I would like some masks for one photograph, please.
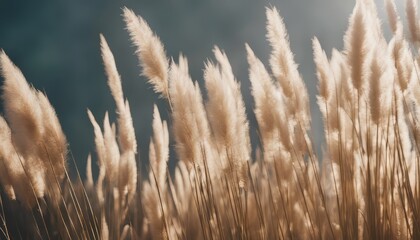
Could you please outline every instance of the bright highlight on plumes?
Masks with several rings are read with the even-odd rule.
[[[349,25],[344,37],[344,50],[324,50],[317,37],[313,38],[312,45],[318,88],[317,102],[323,117],[325,142],[321,156],[315,150],[324,140],[312,138],[309,96],[294,59],[285,25],[276,8],[267,8],[267,40],[272,49],[267,69],[249,45],[245,44],[254,114],[259,128],[253,130],[249,123],[240,84],[225,52],[217,47],[213,49],[214,58],[204,64],[204,95],[196,81],[190,78],[187,58],[181,55],[178,61],[168,60],[162,43],[143,19],[127,8],[123,8],[123,16],[141,66],[141,72],[156,92],[167,101],[168,109],[154,107],[152,126],[153,131],[148,148],[149,162],[139,159],[145,171],[138,170],[137,142],[129,104],[123,93],[123,87],[114,57],[104,36],[100,34],[100,46],[107,82],[116,107],[116,122],[106,111],[100,121],[87,109],[87,116],[93,127],[95,154],[87,156],[86,179],[70,180],[67,168],[67,141],[54,110],[46,95],[30,86],[21,72],[4,52],[0,52],[0,67],[4,81],[2,91],[5,116],[0,116],[0,233],[4,239],[420,239],[420,233],[420,150],[420,90],[418,53],[414,47],[420,41],[419,22],[415,1],[407,0],[406,10],[411,42],[405,38],[403,25],[394,2],[386,0],[386,7],[393,36],[389,41],[385,39],[373,0],[358,0],[349,20]],[[256,147],[251,145],[250,133],[257,130]],[[171,147],[175,149],[177,160],[172,164]],[[167,110],[170,114],[169,120],[159,113]],[[99,174],[92,163],[95,159],[99,168]]]

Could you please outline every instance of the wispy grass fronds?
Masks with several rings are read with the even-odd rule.
[[[234,76],[228,59],[225,53],[218,48],[216,46],[213,50],[218,64],[216,65],[210,62],[207,63],[204,75],[205,82],[208,95],[208,101],[206,107],[209,121],[217,149],[218,155],[221,160],[222,168],[231,173],[233,178],[243,187],[247,181],[247,175],[243,173],[243,169],[246,168],[247,162],[250,158],[251,150],[249,135],[249,125],[246,116],[245,107],[240,90],[240,86]]]
[[[416,43],[416,42],[420,41],[419,23],[417,22],[419,21],[417,7],[417,1],[411,0],[406,0],[406,9],[405,7],[406,12],[408,25],[411,37],[411,40]]]
[[[388,52],[378,47],[372,56],[372,61],[370,65],[370,78],[371,80],[369,84],[369,98],[371,119],[373,123],[378,125],[382,122],[387,120],[391,110],[390,107],[392,103],[392,84],[393,74],[392,63]]]
[[[150,163],[151,167],[155,173],[156,177],[158,181],[157,185],[161,188],[161,191],[166,191],[166,186],[165,188],[166,183],[167,171],[167,162],[169,158],[169,136],[168,127],[166,121],[162,121],[160,115],[159,111],[156,105],[154,106],[153,121],[152,127],[153,129],[153,136],[150,143],[149,158]]]
[[[118,116],[118,134],[120,146],[123,153],[130,151],[137,153],[137,144],[135,136],[130,110],[128,106],[128,102],[124,101],[123,93],[121,84],[121,80],[117,71],[114,58],[103,35],[101,35],[101,42],[102,58],[104,63],[105,69],[106,74],[108,78],[108,86],[109,86],[114,99],[116,103]]]
[[[250,47],[246,44],[247,54],[248,52],[249,72],[250,79],[252,86],[252,92],[255,102],[255,111],[263,143],[264,149],[268,162],[272,156],[273,151],[279,151],[282,147],[291,152],[290,136],[289,131],[284,115],[279,108],[281,108],[284,104],[279,91],[274,84],[264,66],[259,59],[258,60]]]
[[[365,87],[364,82],[364,68],[368,49],[367,42],[368,42],[367,38],[368,34],[367,33],[368,29],[367,29],[365,9],[363,7],[362,3],[358,0],[349,21],[349,27],[346,33],[345,38],[345,47],[348,59],[348,65],[351,66],[351,77],[353,85],[359,95],[361,95]]]
[[[37,97],[34,90],[28,84],[21,71],[14,65],[6,54],[2,51],[1,56],[1,66],[2,74],[5,80],[3,86],[3,96],[6,118],[10,122],[10,126],[13,132],[13,138],[17,148],[27,156],[32,150],[33,152],[36,145],[32,142],[39,142],[44,131],[42,121],[42,112],[38,103]]]
[[[191,168],[196,164],[204,166],[203,161],[208,161],[208,163],[213,165],[216,164],[210,160],[212,159],[206,159],[212,153],[210,149],[210,131],[200,89],[197,84],[192,81],[188,72],[188,64],[186,58],[180,55],[178,64],[174,63],[171,64],[170,77],[170,92],[173,109],[172,115],[174,136],[176,144],[176,148],[179,159],[185,162],[188,167]]]
[[[92,190],[94,185],[92,170],[92,158],[90,153],[87,158],[86,169],[86,180],[84,185],[85,185],[87,189]]]
[[[334,91],[333,88],[335,84],[333,72],[331,71],[329,62],[325,52],[322,49],[318,39],[314,38],[312,42],[313,44],[314,55],[314,59],[316,66],[317,72],[317,76],[319,80],[318,89],[320,98],[327,102],[331,99],[331,95]]]
[[[12,199],[19,199],[23,201],[34,202],[34,197],[31,192],[30,185],[28,181],[23,181],[23,179],[26,179],[25,173],[23,167],[23,163],[20,162],[19,156],[16,152],[12,143],[12,136],[11,131],[7,123],[3,117],[0,117],[0,122],[1,136],[0,134],[1,146],[0,150],[2,166],[1,171],[2,173],[0,179],[6,193]]]
[[[290,47],[289,38],[283,21],[276,8],[266,8],[267,24],[267,38],[272,48],[270,59],[270,65],[274,76],[278,82],[285,97],[287,108],[291,115],[298,117],[305,129],[308,129],[310,125],[309,99],[306,87],[298,71],[296,62],[295,64],[293,53],[292,54]]]
[[[205,65],[204,81],[207,94],[204,99],[199,86],[189,75],[187,59],[181,55],[177,63],[172,60],[169,66],[162,44],[144,20],[125,7],[124,17],[133,42],[136,46],[143,73],[156,91],[170,102],[170,120],[163,119],[155,104],[152,124],[153,134],[150,141],[148,174],[143,177],[138,172],[136,160],[137,144],[128,100],[124,98],[122,86],[113,55],[104,37],[99,37],[107,82],[116,104],[116,124],[111,121],[107,111],[101,126],[89,109],[88,116],[92,124],[99,174],[94,180],[91,155],[87,158],[86,180],[70,181],[66,166],[67,142],[53,108],[46,96],[29,85],[20,71],[4,53],[0,53],[1,72],[4,78],[3,95],[5,114],[0,119],[0,232],[5,239],[270,239],[420,239],[420,147],[420,83],[418,75],[419,60],[404,36],[403,25],[398,17],[394,1],[387,0],[386,4],[393,36],[389,41],[383,35],[374,0],[357,0],[344,39],[344,50],[333,49],[330,59],[315,36],[312,41],[316,75],[318,79],[318,103],[323,117],[325,140],[322,155],[314,150],[324,141],[311,137],[308,93],[294,60],[285,26],[276,8],[267,8],[267,39],[272,48],[270,58],[271,74],[249,46],[245,46],[259,141],[251,147],[250,134],[253,127],[249,125],[240,86],[225,52],[216,47],[213,51],[215,61],[208,60]],[[418,24],[414,1],[408,0],[406,9],[413,43],[418,42]],[[172,144],[177,154],[174,170],[169,169]]]
[[[396,33],[390,42],[389,47],[391,49],[394,62],[395,66],[396,64],[395,70],[397,74],[397,82],[401,91],[406,92],[410,76],[413,70],[413,58],[411,53],[409,49],[409,44],[404,38],[402,26],[398,28]]]
[[[105,39],[101,34],[101,50],[106,73],[108,78],[108,84],[117,106],[118,137],[119,149],[115,141],[115,135],[111,129],[106,115],[104,123],[105,142],[105,146],[108,150],[108,156],[110,164],[109,170],[114,171],[118,178],[117,183],[120,197],[125,198],[127,195],[127,203],[131,202],[135,195],[137,180],[137,170],[135,156],[137,152],[137,143],[128,101],[124,101],[121,83],[121,80],[117,71],[113,55],[109,48]]]
[[[155,91],[165,98],[169,99],[169,91],[168,78],[169,64],[163,46],[160,40],[152,31],[144,19],[135,15],[135,13],[127,8],[123,8],[124,18],[133,43],[137,48],[136,52],[142,69],[142,74],[147,77],[148,81],[152,84]]]
[[[399,24],[403,24],[400,21],[400,17],[399,17],[395,3],[395,1],[393,0],[385,0],[385,4],[388,17],[389,24],[392,31],[395,34],[397,30]]]
[[[102,132],[99,125],[90,110],[87,111],[88,115],[94,129],[95,141],[95,145],[98,159],[99,169],[100,169],[99,176],[97,184],[97,195],[100,203],[103,204],[104,200],[103,185],[103,181],[106,175],[106,153],[104,139]]]
[[[67,141],[54,110],[44,94],[30,87],[22,73],[10,60],[3,51],[0,55],[2,74],[5,80],[3,87],[3,96],[5,112],[5,116],[11,131],[11,137],[10,152],[17,156],[18,161],[23,169],[26,177],[23,181],[28,181],[32,189],[28,194],[35,193],[37,197],[42,197],[47,193],[52,201],[56,202],[61,194],[58,184],[64,177],[66,169],[67,147]],[[27,196],[28,204],[32,205],[36,202],[29,200],[34,198]],[[10,161],[16,161],[16,157],[11,157]],[[26,202],[25,198],[20,200]]]

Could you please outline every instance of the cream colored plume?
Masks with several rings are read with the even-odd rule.
[[[105,152],[106,150],[105,157],[106,175],[110,182],[115,183],[117,179],[115,178],[118,174],[118,168],[120,157],[120,153],[116,139],[115,133],[112,128],[109,121],[108,112],[106,112],[105,115],[103,125],[103,133]]]
[[[168,75],[169,65],[163,45],[159,39],[152,31],[144,19],[139,16],[136,16],[135,13],[127,8],[123,8],[123,12],[125,21],[132,41],[137,48],[136,52],[142,68],[142,75],[146,76],[148,80],[153,86],[155,92],[160,94],[163,97],[169,99],[168,80]]]
[[[333,72],[331,71],[329,62],[327,57],[325,53],[322,49],[320,44],[316,36],[312,41],[313,45],[314,57],[316,68],[317,76],[319,81],[318,85],[319,97],[323,99],[326,103],[330,100],[332,93],[334,86],[335,88],[334,77]]]
[[[407,90],[410,77],[413,71],[414,66],[413,61],[413,57],[409,49],[409,44],[404,38],[402,26],[400,26],[397,30],[390,42],[388,47],[391,52],[394,63],[397,81],[399,87],[404,94]]]
[[[6,193],[10,199],[16,199],[16,195],[13,186],[13,175],[18,175],[19,169],[23,170],[22,166],[19,167],[18,162],[13,162],[18,159],[12,157],[12,153],[15,151],[11,141],[11,134],[10,129],[3,117],[0,117],[0,163],[1,161],[0,168],[0,182]]]
[[[137,186],[137,164],[136,157],[135,153],[131,151],[121,153],[119,166],[118,171],[118,186],[119,196],[123,197],[127,197],[126,205],[123,205],[127,207],[133,200],[136,194]]]
[[[156,177],[159,188],[162,192],[166,191],[166,184],[167,162],[169,158],[169,134],[167,125],[166,121],[162,121],[157,107],[155,104],[154,108],[153,119],[153,126],[152,124],[153,132],[153,136],[150,143],[149,157],[150,165],[153,170]],[[150,171],[149,174],[149,180],[152,184],[155,182]]]
[[[188,72],[188,64],[186,58],[180,56],[178,64],[172,62],[170,73],[170,93],[172,102],[173,110],[172,114],[174,135],[178,157],[184,161],[190,170],[195,164],[203,166],[203,161],[206,160],[210,169],[211,169],[214,164],[210,158],[211,151],[209,146],[210,134],[210,130],[205,111],[201,94],[199,87],[192,82]]]
[[[290,113],[296,117],[305,130],[309,129],[310,125],[309,98],[306,87],[298,71],[296,63],[295,63],[293,54],[291,51],[287,32],[283,21],[275,7],[266,9],[267,23],[267,37],[272,49],[270,57],[270,65],[274,76],[278,82],[285,97],[286,105]]]
[[[11,61],[5,53],[1,50],[0,55],[0,61],[2,74],[5,80],[3,86],[3,92],[2,96],[4,103],[5,116],[11,128],[13,141],[16,148],[26,156],[31,154],[35,151],[37,144],[41,141],[44,130],[41,107],[38,102],[38,99],[33,89],[28,84],[22,73]]]
[[[395,1],[393,0],[385,0],[386,8],[387,13],[388,17],[389,24],[391,29],[394,34],[396,33],[398,26],[398,25],[402,24],[396,8]]]
[[[382,119],[387,120],[390,113],[390,107],[392,103],[392,91],[393,75],[394,77],[390,56],[388,56],[386,51],[382,48],[378,47],[372,56],[370,67],[370,77],[369,98],[371,118],[375,124],[379,124]]]
[[[116,103],[117,108],[118,120],[118,134],[120,146],[122,152],[129,151],[137,152],[137,144],[130,110],[128,106],[128,102],[124,102],[124,98],[121,84],[121,80],[116,67],[113,55],[104,37],[101,34],[101,47],[102,57],[104,64],[106,74],[108,78],[108,85],[110,88],[113,97]]]
[[[0,57],[2,74],[5,79],[3,87],[3,94],[5,113],[6,118],[10,126],[14,151],[25,159],[25,165],[26,173],[33,188],[38,197],[43,197],[46,190],[50,197],[54,201],[59,199],[59,184],[64,177],[66,165],[67,145],[67,141],[54,110],[46,96],[42,93],[34,89],[29,86],[20,70],[13,64],[4,52],[0,52]],[[46,182],[50,183],[47,188]]]
[[[88,191],[93,189],[94,185],[94,183],[92,171],[92,161],[91,154],[88,154],[86,166],[86,177],[85,184],[86,188]]]
[[[163,214],[162,209],[160,204],[161,200],[159,197],[159,193],[161,196],[163,192],[158,193],[158,189],[154,183],[153,184],[154,180],[150,180],[153,182],[145,182],[143,186],[142,197],[143,203],[145,207],[145,214],[149,223],[149,228],[153,239],[167,239],[165,231],[165,219],[163,219]]]
[[[108,78],[108,84],[117,106],[117,112],[119,151],[116,147],[109,126],[108,128],[109,144],[113,150],[108,154],[113,160],[110,162],[115,162],[116,167],[113,171],[117,171],[119,196],[128,196],[128,203],[132,200],[135,194],[137,181],[137,166],[135,157],[137,152],[137,143],[135,135],[135,131],[128,101],[124,100],[121,82],[115,63],[113,55],[109,48],[105,38],[101,35],[101,46],[102,56],[106,73]],[[117,156],[115,155],[119,154],[119,161]],[[128,14],[128,10],[124,11]]]
[[[318,89],[317,102],[323,116],[324,122],[325,132],[326,136],[332,129],[338,129],[338,124],[337,113],[338,103],[337,94],[338,88],[337,83],[334,78],[335,78],[333,70],[331,65],[317,38],[315,37],[312,41],[313,48],[314,60],[316,67],[316,72],[318,80]],[[335,53],[335,58],[331,61],[336,69],[338,75],[341,74],[341,69],[337,65],[337,56]],[[327,138],[327,143],[329,140]]]
[[[92,125],[93,125],[95,138],[95,145],[97,153],[98,158],[98,162],[101,167],[102,164],[105,168],[106,156],[106,151],[105,147],[104,138],[100,127],[92,113],[89,109],[87,111],[89,119]]]
[[[411,36],[412,41],[415,42],[419,42],[420,40],[420,31],[418,14],[417,7],[417,0],[406,0],[406,12],[408,25]]]
[[[242,97],[241,91],[240,84],[235,78],[233,74],[232,69],[226,54],[217,47],[215,47],[213,51],[218,62],[222,79],[228,83],[231,94],[233,96],[233,100],[235,108],[231,110],[233,110],[230,117],[233,117],[235,121],[234,130],[235,128],[237,139],[237,147],[241,148],[241,153],[244,154],[242,157],[242,161],[247,161],[251,152],[251,148],[249,134],[249,125],[246,114],[245,104]]]
[[[123,121],[120,121],[120,117],[118,120],[119,123],[124,122],[127,124],[123,126],[119,125],[120,133],[119,131],[120,141],[121,144],[121,139],[125,139],[129,140],[128,148],[120,147],[121,157],[120,155],[119,172],[120,196],[125,196],[127,193],[128,204],[132,201],[136,193],[137,181],[137,160],[136,162],[137,145],[135,137],[135,130],[132,122],[130,109],[128,101],[126,101],[125,104],[126,113],[124,117],[127,118]],[[125,128],[125,131],[120,129]],[[122,143],[120,146],[124,146]]]
[[[214,65],[210,62],[207,63],[204,75],[208,96],[208,101],[206,105],[209,122],[217,145],[219,149],[219,155],[223,162],[222,163],[224,168],[234,170],[236,176],[238,176],[240,184],[245,184],[246,180],[246,175],[242,174],[241,169],[250,158],[251,149],[249,135],[249,127],[245,111],[245,107],[240,90],[240,86],[234,76],[228,59],[225,53],[214,47],[214,53],[219,65]],[[227,159],[231,162],[226,162]]]
[[[191,185],[190,176],[186,165],[183,161],[179,161],[175,169],[174,179],[174,183],[170,182],[170,188],[174,203],[176,209],[181,215],[185,215],[189,209],[188,205],[183,203],[190,201],[192,187]]]
[[[102,205],[104,201],[103,184],[103,182],[106,176],[107,171],[106,164],[106,152],[104,138],[100,127],[90,110],[87,110],[88,116],[92,124],[94,129],[95,141],[95,146],[98,158],[99,172],[100,170],[99,174],[96,189],[99,202]]]
[[[38,156],[42,162],[46,171],[46,180],[48,183],[48,193],[52,199],[59,201],[60,199],[61,192],[59,184],[64,177],[66,172],[67,148],[67,141],[57,117],[54,109],[45,95],[39,91],[36,92],[42,115],[44,130],[41,143],[38,146]]]
[[[262,63],[255,55],[250,47],[246,45],[249,67],[249,74],[252,87],[252,93],[255,103],[255,107],[254,111],[258,122],[260,132],[263,142],[264,151],[266,159],[272,161],[274,157],[278,157],[278,151],[282,149],[281,144],[288,152],[292,152],[292,145],[290,139],[289,127],[285,119],[284,114],[279,110],[285,105],[278,90],[271,80],[270,76]]]
[[[345,50],[347,54],[347,62],[350,67],[351,65],[351,77],[353,86],[357,92],[357,94],[361,95],[365,87],[364,78],[365,73],[364,71],[364,67],[366,63],[367,53],[367,30],[365,12],[366,11],[363,7],[363,3],[357,2],[349,21],[349,26],[345,35],[344,40],[345,46]]]
[[[276,8],[271,9],[267,8],[266,10],[267,22],[267,37],[272,48],[272,52],[270,58],[270,63],[274,76],[279,83],[282,89],[285,96],[289,98],[293,98],[294,92],[294,88],[292,83],[290,79],[293,79],[300,74],[297,71],[297,67],[293,59],[293,54],[290,49],[288,35],[283,21],[278,12]]]

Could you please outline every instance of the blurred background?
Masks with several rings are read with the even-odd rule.
[[[265,35],[265,7],[276,6],[284,20],[290,36],[291,47],[300,71],[310,93],[313,128],[313,136],[317,140],[319,153],[323,137],[322,122],[315,97],[317,81],[312,56],[311,38],[317,36],[329,57],[333,48],[343,49],[343,36],[347,27],[348,18],[356,1],[318,0],[205,0],[78,0],[68,1],[62,0],[46,1],[0,0],[0,46],[23,72],[29,82],[36,88],[45,91],[56,111],[69,142],[71,151],[80,169],[84,170],[87,156],[91,151],[96,163],[93,130],[86,114],[87,108],[91,109],[97,119],[101,124],[106,110],[110,112],[112,120],[115,120],[115,105],[108,89],[100,55],[99,34],[104,34],[115,56],[117,67],[122,78],[125,95],[130,102],[139,148],[139,159],[143,168],[147,166],[149,141],[151,134],[152,112],[153,104],[157,103],[163,118],[169,120],[167,104],[156,95],[140,74],[140,68],[122,18],[122,7],[126,6],[144,18],[161,39],[169,57],[177,58],[180,51],[189,58],[190,72],[193,79],[203,83],[202,76],[205,60],[213,59],[212,48],[216,45],[225,50],[230,60],[235,74],[241,85],[251,125],[251,134],[254,146],[257,142],[256,125],[253,109],[244,43],[248,43],[263,62],[267,64],[270,51]],[[376,0],[380,18],[384,21],[383,28],[389,37],[389,30],[382,0]],[[397,8],[403,13],[403,1],[397,0]],[[170,165],[175,165],[173,151]]]

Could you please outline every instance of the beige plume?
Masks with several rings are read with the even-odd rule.
[[[349,26],[345,35],[344,39],[347,56],[348,65],[351,66],[351,77],[353,85],[359,95],[361,95],[364,87],[364,68],[366,60],[367,50],[367,46],[366,39],[367,35],[365,11],[361,3],[357,2],[349,21]]]
[[[320,44],[317,38],[315,37],[312,41],[313,44],[314,58],[315,63],[317,72],[317,76],[319,81],[318,88],[320,98],[322,98],[326,103],[330,100],[332,93],[332,87],[334,87],[334,77],[329,64],[328,59],[325,53],[322,49]]]
[[[127,8],[123,8],[123,12],[125,21],[133,43],[137,48],[136,52],[142,69],[142,75],[146,76],[148,80],[153,86],[155,92],[160,94],[163,97],[169,99],[168,80],[168,75],[169,65],[163,45],[159,39],[152,31],[144,19],[135,15],[135,13]]]
[[[416,42],[420,41],[420,37],[419,22],[417,7],[417,1],[415,0],[406,0],[406,12],[408,25],[411,36],[412,42]]]
[[[286,98],[285,101],[290,113],[296,117],[305,130],[309,129],[311,119],[309,109],[309,98],[306,87],[298,71],[296,62],[295,64],[293,53],[292,54],[290,47],[289,38],[283,21],[275,7],[266,9],[267,25],[267,37],[272,49],[270,57],[270,64],[274,77],[278,82],[283,93]]]
[[[155,175],[158,182],[157,184],[162,192],[166,191],[166,180],[167,166],[167,162],[169,158],[169,135],[167,126],[166,121],[162,121],[157,107],[155,104],[154,108],[153,119],[153,126],[152,124],[153,132],[153,137],[150,144],[149,158],[150,164],[153,170]],[[150,182],[153,183],[154,179],[150,176],[149,177]]]
[[[391,29],[394,34],[396,33],[399,24],[400,25],[401,23],[400,18],[398,14],[394,0],[385,0],[386,8],[387,13],[388,17],[389,24]]]
[[[174,63],[171,65],[170,76],[170,92],[173,108],[172,116],[173,120],[173,126],[174,136],[176,144],[176,148],[179,159],[182,159],[190,169],[196,164],[202,165],[202,161],[206,158],[210,167],[213,164],[207,155],[210,154],[209,147],[210,132],[205,110],[204,109],[203,102],[200,90],[197,85],[194,85],[188,73],[188,64],[186,59],[181,55],[179,59],[179,64]],[[203,156],[203,150],[205,151]]]

